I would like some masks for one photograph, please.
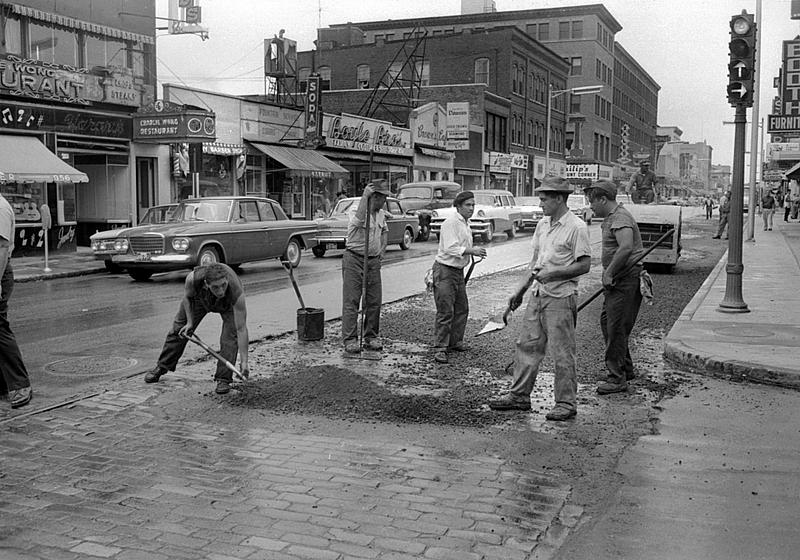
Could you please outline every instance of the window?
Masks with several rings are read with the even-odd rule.
[[[310,75],[311,71],[309,67],[303,67],[298,70],[298,75],[297,79],[298,83],[298,92],[305,93],[307,89],[308,79]]]
[[[583,37],[583,21],[579,20],[571,22],[572,30],[572,39],[578,39]]]
[[[489,58],[480,58],[475,60],[474,67],[474,83],[478,83],[489,84]]]
[[[571,69],[570,67],[570,76],[582,76],[582,57],[572,57],[570,60]]]
[[[581,113],[581,95],[571,95],[570,108],[570,113]]]
[[[48,26],[32,22],[29,22],[28,28],[29,44],[29,56],[33,59],[48,62],[53,62],[54,39],[52,35],[52,28]]]
[[[4,48],[0,47],[1,52],[16,54],[22,54],[22,46],[21,23],[19,19],[8,16],[3,18],[5,42]]]
[[[415,72],[416,76],[419,80],[419,86],[430,86],[430,60],[425,60],[423,61],[415,61]]]
[[[370,66],[365,64],[357,65],[357,88],[362,89],[368,89],[370,86]]]
[[[403,66],[403,62],[394,62],[389,68],[387,74],[387,78],[391,84],[396,80],[400,80]]]
[[[550,28],[549,23],[540,23],[538,29],[538,41],[545,41],[549,40],[550,36],[549,32]]]
[[[496,151],[507,152],[507,119],[503,117],[490,113],[486,113],[486,122],[485,149],[488,151]]]
[[[386,36],[386,41],[390,41],[394,40],[395,33],[387,33]]]
[[[326,66],[321,66],[318,71],[320,78],[320,90],[331,90],[331,71],[330,67]]]
[[[570,22],[559,22],[559,40],[570,39]]]

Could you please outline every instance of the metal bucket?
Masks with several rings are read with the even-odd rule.
[[[299,341],[316,341],[324,338],[324,309],[316,308],[299,308],[297,311],[297,333]]]

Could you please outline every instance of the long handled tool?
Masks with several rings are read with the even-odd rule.
[[[474,269],[475,265],[485,259],[483,258],[485,257],[479,257],[477,260],[474,256],[470,256],[471,262],[470,266],[469,267],[465,276],[465,284],[467,284],[471,276]]]
[[[531,275],[526,284],[515,293],[513,298],[500,318],[490,319],[484,327],[474,336],[479,336],[485,334],[501,330],[507,326],[512,313],[521,305],[525,294],[535,278],[535,275]],[[620,277],[626,274],[651,252],[676,231],[674,227],[666,232],[657,240],[640,256],[620,273],[616,277]],[[604,288],[600,288],[588,298],[578,306],[576,312],[581,310],[603,293]]]
[[[299,302],[302,309],[306,309],[304,302],[297,283],[293,274],[293,268],[288,261],[281,261],[281,264],[286,268],[288,272],[295,292],[297,296]]]
[[[198,345],[210,355],[218,360],[225,366],[240,380],[244,380],[245,378],[239,370],[232,363],[222,356],[199,338],[195,333],[185,337],[188,340]]]

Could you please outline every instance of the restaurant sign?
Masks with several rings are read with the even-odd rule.
[[[565,170],[565,178],[569,180],[571,179],[576,180],[587,180],[594,181],[598,180],[600,175],[599,170],[599,165],[595,163],[589,164],[571,164],[567,163]]]
[[[216,132],[215,113],[200,108],[158,100],[152,104],[137,111],[133,116],[133,141],[153,143],[192,143],[207,142],[216,140]]]
[[[391,123],[343,113],[339,115],[324,115],[323,128],[326,140],[326,146],[336,148],[365,152],[371,152],[409,157],[413,155],[410,130],[406,128],[395,127]]]

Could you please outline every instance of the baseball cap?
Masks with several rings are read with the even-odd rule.
[[[584,189],[587,194],[591,194],[596,191],[601,192],[607,195],[611,200],[615,199],[617,194],[617,190],[616,186],[613,182],[607,181],[600,181],[592,184]]]

